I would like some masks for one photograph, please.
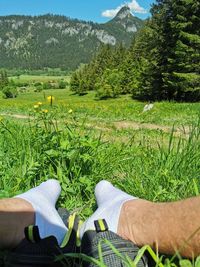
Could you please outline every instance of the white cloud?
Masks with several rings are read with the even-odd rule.
[[[122,6],[117,7],[116,9],[106,10],[103,12],[102,11],[102,16],[105,17],[111,18],[112,17],[116,16],[116,15],[119,11]]]
[[[111,18],[117,15],[117,14],[122,7],[126,5],[131,9],[131,12],[136,13],[144,14],[148,12],[144,9],[144,8],[140,6],[136,0],[132,0],[131,2],[127,2],[127,3],[121,5],[114,9],[106,10],[102,12],[102,16],[105,17]]]
[[[128,2],[128,5],[133,13],[142,13],[143,14],[148,12],[144,9],[144,8],[140,6],[136,0],[132,0],[129,4]]]

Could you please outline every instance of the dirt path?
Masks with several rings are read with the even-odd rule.
[[[166,133],[171,133],[173,127],[168,126],[164,126],[155,124],[147,123],[143,123],[128,121],[120,121],[118,122],[114,122],[114,127],[115,125],[116,129],[132,129],[136,130],[143,129],[156,130],[160,130]],[[185,126],[187,127],[176,127],[174,128],[174,132],[177,134],[188,134],[189,132],[189,127]]]
[[[137,130],[144,129],[155,130],[159,130],[166,133],[171,133],[172,129],[173,128],[169,126],[165,126],[149,123],[143,123],[131,121],[118,121],[116,122],[111,122],[110,126],[106,126],[102,123],[101,122],[97,125],[90,122],[85,124],[85,126],[89,128],[93,128],[97,130],[105,132],[109,132],[113,130],[114,129],[120,130],[125,129],[130,129]],[[27,115],[19,114],[4,113],[0,113],[0,116],[7,116],[12,118],[21,119],[33,119],[33,117]],[[174,134],[177,136],[184,135],[188,135],[190,130],[188,126],[184,127],[175,127],[174,130]]]
[[[4,113],[0,113],[0,117],[1,116],[5,117],[3,116],[8,117],[6,116],[18,119],[33,119],[33,117],[27,115],[19,114],[14,114]]]

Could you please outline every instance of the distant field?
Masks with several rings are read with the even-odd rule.
[[[180,136],[186,137],[190,129],[191,125],[196,123],[199,119],[200,109],[200,103],[172,103],[166,102],[154,103],[153,109],[147,112],[142,112],[146,103],[135,101],[129,96],[121,96],[120,98],[100,101],[95,100],[95,95],[93,91],[82,97],[73,94],[69,89],[55,89],[53,90],[44,90],[41,92],[35,92],[31,89],[29,92],[21,93],[16,99],[0,99],[0,115],[8,119],[16,121],[23,124],[27,120],[30,113],[33,114],[34,106],[38,102],[42,102],[42,108],[51,110],[47,97],[51,95],[55,97],[53,104],[53,110],[58,120],[61,127],[67,122],[69,124],[73,123],[73,117],[77,121],[78,125],[84,124],[84,128],[93,131],[97,137],[100,133],[104,141],[108,141],[114,143],[126,143],[130,141],[138,144],[144,142],[152,144],[152,146],[157,147],[158,143],[162,143],[165,148],[167,144],[174,126],[174,140],[177,144]],[[70,110],[74,111],[69,116],[68,111]],[[31,76],[29,80],[38,78]],[[42,77],[43,81],[50,77]]]
[[[20,75],[19,77],[17,76],[10,77],[10,79],[12,79],[16,81],[23,82],[43,82],[50,81],[54,80],[55,81],[63,79],[67,81],[69,81],[70,77],[68,76],[62,77],[64,76],[50,76],[34,75]]]
[[[58,107],[58,115],[65,114],[70,109],[72,109],[78,118],[87,117],[87,119],[98,122],[109,123],[113,121],[126,121],[157,124],[165,126],[170,126],[174,125],[181,126],[185,126],[195,122],[200,114],[200,103],[185,103],[163,102],[155,103],[154,107],[151,111],[143,113],[143,109],[146,103],[144,103],[132,100],[130,96],[123,96],[117,99],[97,101],[93,92],[90,92],[88,95],[82,96],[73,95],[69,89],[59,89],[55,90],[45,90],[41,92],[35,92],[31,91],[19,94],[18,98],[12,99],[0,99],[0,108],[1,112],[23,113],[28,114],[30,110],[37,101],[41,101],[48,107],[47,96],[51,95],[55,97],[54,105]]]

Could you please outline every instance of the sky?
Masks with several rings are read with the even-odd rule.
[[[125,1],[121,0],[0,0],[0,16],[9,15],[41,15],[49,13],[53,14],[64,15],[68,17],[75,18],[88,21],[92,21],[100,23],[103,23],[111,19],[119,11],[122,6],[126,4],[130,7],[133,14],[139,18],[144,19],[150,16],[149,10],[154,0],[129,0]]]

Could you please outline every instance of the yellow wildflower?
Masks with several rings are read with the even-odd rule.
[[[69,114],[73,113],[73,110],[71,108],[68,112]]]
[[[42,105],[42,102],[38,102],[37,105],[40,106]]]
[[[39,105],[34,105],[34,109],[38,109],[39,107]]]
[[[50,102],[55,100],[55,97],[53,96],[49,96],[48,95],[47,100]]]
[[[48,110],[47,109],[43,109],[42,112],[44,113],[48,113]]]

